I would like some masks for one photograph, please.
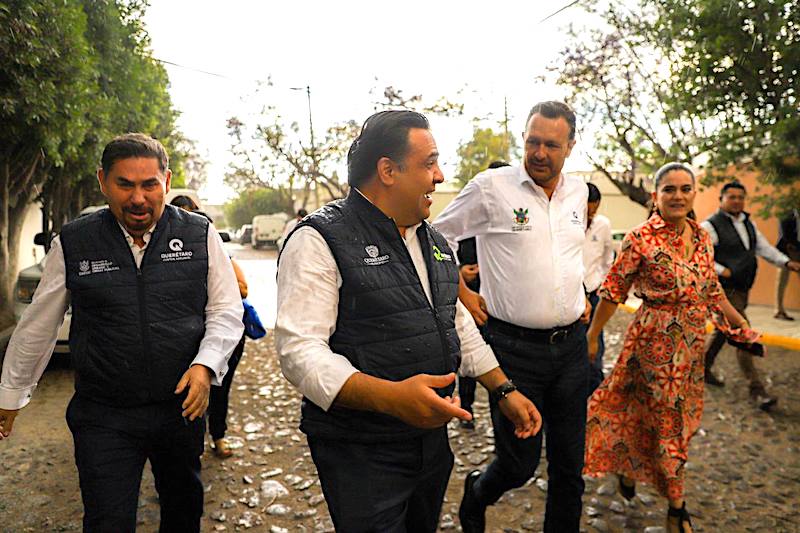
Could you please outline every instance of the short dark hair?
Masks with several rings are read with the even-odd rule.
[[[196,203],[190,196],[184,195],[179,195],[174,197],[170,203],[176,207],[187,209],[187,207],[189,211],[197,211],[199,207]]]
[[[407,154],[409,130],[413,128],[429,129],[429,123],[426,117],[420,113],[408,110],[388,110],[376,113],[369,117],[364,123],[359,135],[352,144],[348,152],[347,160],[349,185],[356,187],[363,184],[375,174],[377,162],[383,157],[387,157],[401,165]]]
[[[586,183],[588,190],[588,202],[599,202],[602,196],[600,191],[598,187],[594,184],[590,182]]]
[[[114,163],[122,159],[135,158],[154,158],[158,160],[160,172],[164,173],[167,170],[169,162],[167,153],[163,145],[156,139],[141,133],[127,133],[116,137],[109,142],[105,147],[101,159],[101,166],[105,175],[107,175]]]
[[[512,166],[507,162],[502,160],[497,160],[490,162],[487,168],[488,169],[493,169]]]
[[[306,209],[302,208],[297,211],[297,216],[302,218],[308,215],[308,213]]]
[[[724,184],[721,190],[720,195],[720,199],[729,189],[738,189],[742,190],[746,195],[747,191],[745,186],[738,181],[735,180]]]
[[[531,108],[526,123],[526,128],[534,114],[540,114],[548,119],[564,118],[569,126],[569,140],[574,140],[576,131],[576,116],[573,110],[564,102],[552,101],[546,101],[538,103]]]

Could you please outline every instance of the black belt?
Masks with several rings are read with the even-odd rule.
[[[581,321],[577,320],[569,325],[556,327],[548,329],[533,329],[519,326],[490,316],[487,324],[488,328],[497,332],[523,340],[544,344],[559,344],[567,340]]]

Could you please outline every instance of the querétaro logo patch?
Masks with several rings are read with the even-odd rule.
[[[183,251],[184,244],[182,240],[178,238],[171,238],[168,243],[168,247],[171,253],[163,253],[160,255],[162,262],[167,262],[182,261],[191,259],[193,255],[193,251]]]
[[[369,257],[363,258],[364,263],[371,266],[376,266],[384,264],[388,262],[389,258],[389,254],[380,255],[379,248],[375,245],[369,245],[365,247],[365,251]]]

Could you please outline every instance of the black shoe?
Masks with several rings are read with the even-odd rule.
[[[460,419],[459,424],[462,429],[473,430],[475,429],[475,425],[473,420],[461,420]]]
[[[459,519],[464,533],[484,533],[485,529],[485,513],[486,507],[477,502],[473,490],[474,483],[481,475],[481,470],[474,470],[465,477],[464,494],[459,509]]]
[[[668,506],[668,512],[667,514],[669,522],[669,518],[678,518],[679,531],[682,533],[687,532],[683,524],[688,524],[689,527],[692,527],[691,518],[690,514],[686,509],[685,501],[680,509],[673,508],[672,506]]]
[[[716,376],[710,369],[706,369],[704,379],[705,383],[713,386],[720,387],[724,387],[725,383],[724,380]]]
[[[628,485],[623,482],[623,476],[618,474],[618,491],[626,500],[630,501],[635,497],[636,493],[636,488],[635,481],[632,485]]]
[[[778,402],[778,398],[770,395],[765,392],[753,394],[751,396],[752,400],[756,406],[760,409],[764,411],[770,411],[773,406]]]

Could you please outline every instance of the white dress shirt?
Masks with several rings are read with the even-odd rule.
[[[328,343],[335,330],[338,314],[339,290],[342,284],[342,279],[331,250],[320,233],[309,226],[304,226],[295,232],[282,251],[278,272],[278,301],[275,340],[283,374],[305,396],[324,410],[328,410],[344,384],[357,370],[345,356],[333,352]],[[460,339],[462,360],[459,374],[474,377],[482,375],[499,366],[491,349],[483,340],[471,316],[461,303],[457,301],[456,314],[456,329]],[[432,301],[427,268],[416,232],[417,226],[406,228],[404,240],[428,300]]]
[[[610,220],[603,215],[596,214],[586,232],[586,239],[583,252],[583,260],[585,272],[584,277],[584,285],[587,292],[592,292],[598,289],[603,282],[614,260],[614,251]]]
[[[487,170],[476,175],[433,222],[455,251],[458,241],[475,236],[481,283],[480,293],[485,299],[490,316],[524,327],[542,329],[568,325],[579,319],[585,308],[583,253],[585,236],[588,188],[580,178],[561,175],[551,198],[527,174],[524,165]]]
[[[756,240],[755,253],[774,265],[780,267],[784,267],[789,260],[787,256],[771,245],[751,220],[755,232]],[[734,216],[726,212],[721,212],[730,219],[739,236],[742,243],[747,250],[751,249],[750,239],[745,225],[746,215],[742,212],[738,216]],[[709,220],[704,220],[700,225],[709,233],[713,245],[716,246],[719,242],[719,237],[714,227]],[[727,267],[719,263],[715,262],[715,270],[719,276]]]
[[[66,269],[60,238],[56,236],[44,261],[42,276],[31,303],[24,312],[9,342],[0,379],[0,409],[19,409],[27,405],[49,361],[56,343],[58,332],[70,302],[70,293],[66,286]],[[213,370],[212,384],[220,385],[227,370],[227,361],[241,338],[244,329],[242,321],[243,309],[233,268],[217,231],[210,224],[208,232],[208,272],[207,276],[208,294],[205,310],[205,333],[192,365],[201,364]],[[142,248],[135,244],[131,235],[120,225],[133,254],[137,267],[141,266],[141,262],[155,227],[151,228],[143,237],[145,244]]]

